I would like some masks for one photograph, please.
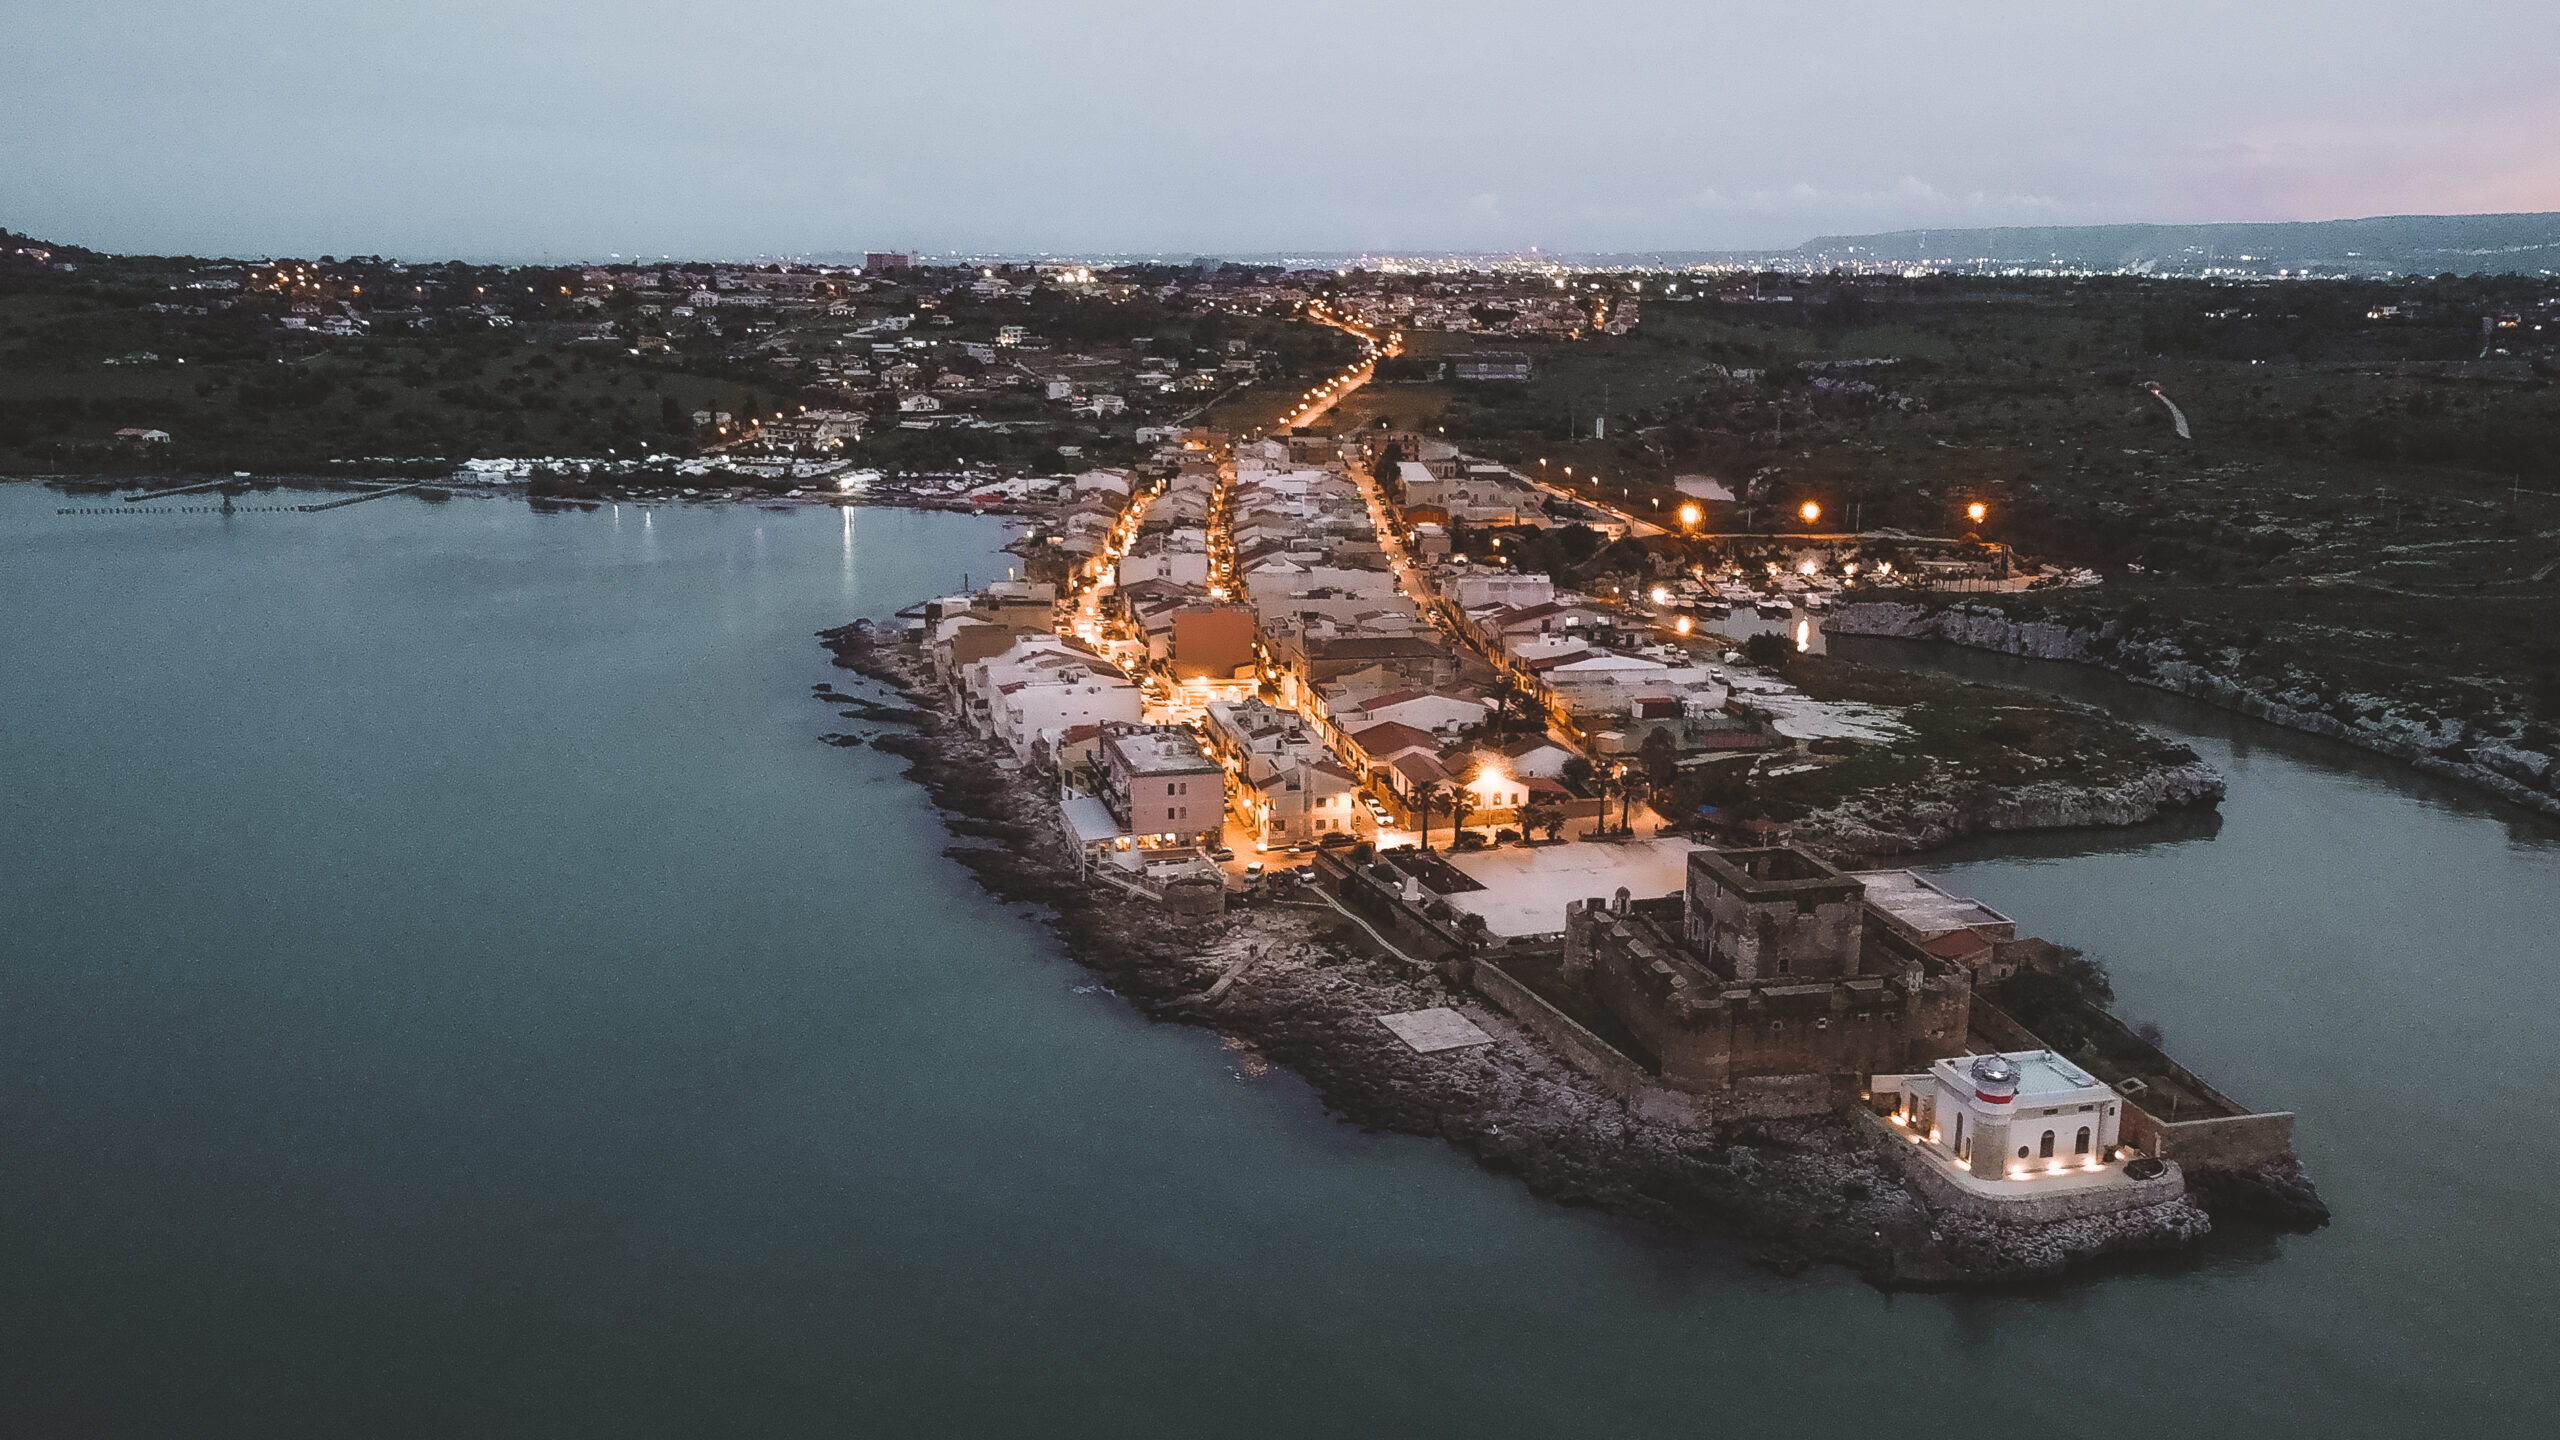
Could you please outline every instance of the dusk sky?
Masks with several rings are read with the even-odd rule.
[[[398,6],[109,0],[41,7],[18,0],[0,46],[0,225],[57,240],[125,251],[478,257],[737,256],[883,248],[1217,252],[1469,249],[1631,250],[1790,246],[1816,234],[1997,224],[2308,219],[2395,213],[2560,210],[2560,6],[2545,0],[2140,5],[1583,3],[965,3],[545,3],[421,0]]]

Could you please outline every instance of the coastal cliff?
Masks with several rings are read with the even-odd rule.
[[[1748,1245],[1754,1261],[1786,1273],[1816,1261],[1852,1267],[1880,1286],[1919,1287],[2001,1284],[2054,1274],[2105,1255],[2180,1250],[2211,1232],[2213,1220],[2193,1194],[2142,1208],[2028,1226],[2001,1223],[1934,1207],[1910,1181],[1873,1126],[1847,1111],[1791,1116],[1737,1114],[1704,1127],[1649,1118],[1602,1088],[1436,969],[1372,951],[1346,915],[1318,899],[1257,898],[1216,918],[1188,920],[1081,880],[1041,783],[1001,769],[995,750],[952,721],[908,654],[859,623],[822,634],[837,664],[897,692],[899,705],[857,705],[853,718],[901,726],[867,738],[873,748],[902,757],[960,841],[947,852],[999,898],[1042,905],[1069,954],[1145,1014],[1217,1031],[1246,1071],[1273,1062],[1304,1076],[1331,1110],[1369,1129],[1441,1137],[1545,1197],[1673,1228],[1723,1234]],[[1432,1006],[1457,1007],[1498,1039],[1490,1046],[1421,1056],[1393,1037],[1377,1017]],[[830,705],[852,698],[821,687]]]
[[[2187,642],[2147,632],[2139,623],[2120,617],[2086,623],[2016,616],[1979,603],[1867,602],[1840,606],[1824,621],[1827,634],[1932,640],[2023,657],[2094,665],[2133,682],[2175,693],[2291,729],[2332,738],[2402,761],[2426,773],[2462,782],[2550,814],[2560,814],[2560,757],[2526,742],[2521,734],[2493,733],[2474,721],[2415,713],[2368,696],[2335,693],[2317,678],[2291,668],[2246,676],[2200,655]]]

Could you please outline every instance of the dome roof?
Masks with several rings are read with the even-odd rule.
[[[2020,1067],[2005,1056],[1994,1053],[1974,1058],[1968,1071],[1977,1082],[1990,1086],[2015,1085],[2021,1077]]]

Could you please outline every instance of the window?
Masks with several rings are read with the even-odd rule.
[[[2051,1130],[2045,1130],[2042,1134],[2039,1146],[2039,1158],[2052,1158],[2055,1152],[2056,1133]]]
[[[2092,1143],[2092,1131],[2088,1126],[2078,1128],[2074,1154],[2085,1155],[2091,1153]]]
[[[1970,1152],[1966,1134],[1966,1115],[1960,1109],[1955,1118],[1955,1153],[1960,1160],[1969,1160]]]

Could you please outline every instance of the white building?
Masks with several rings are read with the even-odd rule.
[[[1053,740],[1075,726],[1137,722],[1142,716],[1143,702],[1139,687],[1097,656],[1050,635],[1024,635],[1001,653],[958,667],[956,675],[963,713],[972,727],[1005,743],[1017,759],[1028,760],[1035,740]]]
[[[992,710],[995,732],[1019,760],[1029,761],[1034,742],[1054,742],[1074,727],[1110,723],[1135,723],[1142,718],[1143,699],[1139,688],[1111,669],[1098,665],[1060,664],[999,687]]]
[[[1540,573],[1519,573],[1474,566],[1453,569],[1439,577],[1438,587],[1465,611],[1472,612],[1490,607],[1524,608],[1554,602],[1555,590],[1550,576]]]
[[[1344,728],[1358,730],[1373,724],[1391,721],[1446,736],[1469,726],[1482,724],[1491,714],[1483,696],[1451,690],[1427,689],[1388,692],[1365,699],[1341,719]]]
[[[1256,755],[1247,764],[1240,777],[1244,786],[1244,808],[1253,824],[1258,849],[1321,840],[1329,834],[1346,834],[1356,839],[1374,837],[1376,824],[1356,775],[1330,760],[1277,762]]]
[[[1923,1075],[1875,1076],[1871,1089],[1893,1107],[1886,1111],[1940,1157],[1978,1179],[2020,1181],[2098,1171],[2106,1166],[2119,1139],[2123,1101],[2113,1090],[2050,1050],[1942,1058]]]
[[[1121,559],[1116,566],[1116,583],[1124,587],[1148,580],[1158,580],[1195,587],[1206,586],[1209,572],[1209,561],[1205,549],[1193,551],[1162,549],[1143,554],[1134,553]]]

